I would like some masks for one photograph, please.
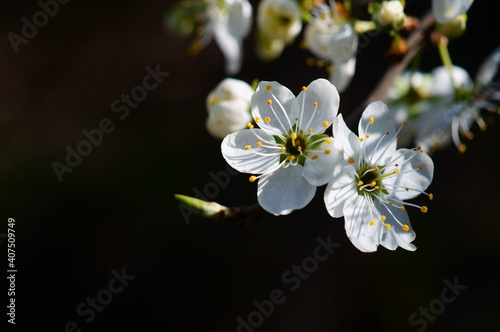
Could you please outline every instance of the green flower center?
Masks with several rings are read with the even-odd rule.
[[[376,166],[364,165],[357,170],[358,188],[358,194],[362,196],[377,196],[383,194],[388,194],[388,193],[383,184],[382,179],[388,176],[395,174],[395,172],[388,174],[384,174],[382,166]]]

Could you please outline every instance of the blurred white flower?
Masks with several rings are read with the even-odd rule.
[[[417,144],[430,151],[445,147],[453,142],[460,152],[465,152],[467,146],[461,141],[462,136],[472,140],[474,135],[471,131],[471,126],[476,123],[482,130],[486,129],[486,124],[481,115],[481,110],[498,113],[498,103],[500,99],[500,87],[493,80],[498,71],[500,60],[500,48],[496,48],[479,67],[474,83],[465,70],[459,67],[453,66],[453,80],[450,79],[449,71],[443,67],[439,67],[434,70],[434,77],[433,92],[442,96],[446,100],[445,104],[431,109],[422,115],[418,123],[418,128],[416,140]]]
[[[209,114],[206,124],[207,129],[210,134],[216,138],[222,139],[229,134],[245,128],[252,119],[250,112],[250,103],[251,97],[254,91],[250,85],[243,81],[230,78],[226,78],[218,84],[214,90],[209,93],[206,100],[206,106]]]
[[[326,208],[332,217],[344,217],[347,236],[358,249],[364,252],[374,252],[380,244],[390,250],[395,250],[398,246],[412,251],[417,248],[411,243],[415,238],[415,233],[412,229],[405,206],[418,207],[423,213],[427,212],[427,207],[405,202],[423,193],[429,195],[430,200],[433,196],[424,192],[432,181],[434,165],[431,158],[420,149],[397,149],[398,132],[392,116],[383,102],[376,102],[369,105],[363,113],[358,128],[359,137],[351,132],[340,114],[332,125],[335,137],[342,149],[346,164],[327,186],[324,196]]]
[[[474,1],[475,0],[432,0],[432,8],[435,18],[438,23],[448,23],[452,21],[462,14],[466,13]]]
[[[252,128],[236,132],[225,137],[221,146],[223,156],[230,166],[243,173],[260,174],[249,178],[252,183],[259,178],[257,194],[259,204],[267,211],[276,215],[284,215],[306,206],[313,199],[317,186],[325,184],[332,178],[336,166],[341,164],[341,151],[337,147],[333,139],[323,134],[335,119],[339,105],[339,96],[335,87],[325,79],[317,79],[303,89],[296,98],[290,90],[276,82],[260,82],[256,92],[251,98],[252,114],[259,128]]]
[[[330,82],[336,86],[339,92],[343,92],[349,84],[355,72],[357,45],[358,47],[358,36],[354,30],[352,24],[336,11],[325,5],[312,9],[312,17],[304,32],[304,39],[305,45],[309,51],[317,57],[334,65],[330,74]]]
[[[257,21],[258,34],[257,54],[262,60],[269,61],[278,57],[282,52],[286,44],[291,43],[300,32],[302,28],[301,11],[297,1],[291,0],[263,0],[258,4]]]
[[[406,18],[404,11],[403,3],[399,0],[391,0],[387,1],[383,1],[380,5],[378,9],[372,15],[372,19],[382,27],[390,27],[398,29],[402,26]]]
[[[242,40],[247,36],[250,31],[252,23],[252,6],[248,0],[186,0],[181,2],[181,6],[173,13],[173,17],[178,16],[182,18],[175,18],[181,25],[185,19],[187,25],[192,24],[196,26],[195,30],[197,37],[190,47],[190,54],[196,54],[203,48],[214,38],[225,58],[225,69],[227,74],[232,75],[238,73],[241,68],[243,54],[242,45]]]

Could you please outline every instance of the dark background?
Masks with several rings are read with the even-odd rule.
[[[177,193],[192,195],[214,180],[209,175],[226,169],[219,143],[205,131],[205,97],[224,78],[222,54],[213,42],[196,57],[186,56],[190,40],[165,31],[162,21],[172,1],[73,1],[61,6],[56,16],[15,53],[6,35],[10,32],[21,34],[23,15],[30,19],[40,8],[35,1],[1,1],[0,16],[0,232],[7,233],[7,218],[16,219],[16,328],[20,331],[64,331],[68,321],[74,321],[85,331],[237,331],[239,315],[245,320],[255,309],[253,301],[266,301],[274,289],[283,290],[286,300],[254,331],[415,331],[423,325],[410,325],[409,316],[437,301],[446,287],[445,279],[468,287],[427,326],[427,331],[480,331],[498,328],[499,295],[498,184],[499,116],[488,117],[492,125],[484,133],[473,127],[476,137],[463,155],[451,147],[435,155],[435,179],[429,190],[436,196],[426,215],[409,208],[410,217],[417,234],[415,252],[380,248],[376,253],[362,254],[347,240],[342,221],[329,218],[322,201],[323,187],[310,205],[287,216],[257,219],[250,231],[243,231],[231,223],[211,221],[192,216],[187,225],[173,196]],[[498,3],[477,0],[469,11],[468,32],[449,46],[453,61],[474,75],[481,61],[498,45]],[[275,62],[264,64],[254,57],[254,35],[245,40],[245,60],[239,78],[251,83],[252,79],[277,80],[297,93],[300,87],[319,77],[328,77],[324,71],[304,65],[307,53],[294,44]],[[389,64],[382,55],[390,40],[380,36],[359,52],[357,73],[349,89],[341,97],[340,111],[348,115],[369,94]],[[74,148],[84,137],[81,131],[95,129],[103,118],[110,118],[115,127],[88,156],[59,182],[51,166],[54,161],[64,163],[66,145]],[[141,83],[148,65],[170,73],[123,121],[109,109],[112,102]],[[341,246],[294,291],[281,279],[284,272],[313,254],[318,239],[329,237]],[[87,323],[76,311],[78,305],[107,288],[115,269],[136,277]],[[252,204],[256,198],[256,184],[248,184],[248,175],[237,175],[213,198],[225,205]],[[6,239],[0,239],[1,256],[2,294],[7,293],[7,256]],[[421,16],[430,5],[430,1],[407,1],[407,13]],[[423,56],[423,70],[429,70],[440,63],[436,50],[430,49]],[[3,296],[1,317],[5,324],[7,299]],[[422,205],[424,197],[414,200]]]

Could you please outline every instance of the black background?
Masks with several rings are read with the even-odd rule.
[[[2,325],[21,331],[65,331],[66,322],[74,321],[85,331],[237,331],[239,315],[245,319],[255,308],[252,301],[266,301],[274,289],[282,290],[286,299],[255,331],[415,331],[423,325],[410,325],[409,316],[441,296],[445,279],[469,286],[428,325],[427,331],[483,331],[498,327],[499,262],[498,169],[499,116],[488,117],[491,126],[485,133],[474,127],[475,137],[464,155],[451,147],[434,155],[435,179],[429,190],[436,196],[425,215],[412,208],[408,211],[417,234],[415,252],[380,250],[369,255],[359,252],[346,237],[342,221],[329,218],[322,201],[323,188],[319,188],[317,197],[304,209],[282,217],[265,217],[255,221],[251,231],[243,231],[232,224],[191,217],[187,225],[173,196],[177,193],[192,195],[214,181],[210,175],[227,169],[218,142],[205,131],[205,97],[224,77],[222,54],[213,42],[196,57],[186,55],[190,40],[165,31],[162,20],[173,1],[71,1],[15,53],[7,37],[8,32],[21,33],[23,15],[30,19],[41,7],[34,1],[1,1],[0,15],[0,232],[7,233],[7,218],[16,219],[16,327],[6,323],[7,297],[2,295]],[[468,30],[462,38],[449,43],[453,61],[474,76],[479,64],[498,44],[498,3],[476,0],[469,12]],[[294,44],[276,62],[263,63],[254,57],[254,34],[245,40],[245,61],[237,78],[250,82],[254,79],[275,80],[289,87],[295,93],[314,79],[328,76],[324,71],[304,65],[307,53]],[[349,115],[371,91],[389,64],[381,55],[390,41],[384,36],[375,38],[359,53],[356,77],[346,92],[341,95],[340,111]],[[95,129],[103,118],[110,118],[115,127],[60,184],[51,166],[54,161],[64,163],[66,145],[74,148],[84,137],[81,131]],[[113,101],[142,83],[148,65],[170,74],[123,121],[109,109]],[[294,291],[281,279],[284,272],[313,254],[318,238],[328,238],[341,245]],[[87,323],[76,311],[78,305],[107,288],[113,272],[123,270],[135,278]],[[248,183],[248,175],[237,175],[213,198],[226,206],[254,203],[257,185]],[[422,68],[427,71],[440,64],[435,48],[424,52]],[[421,16],[430,5],[430,1],[407,1],[407,13]],[[1,274],[7,270],[6,239],[1,239]],[[8,286],[4,276],[0,293],[6,294]]]

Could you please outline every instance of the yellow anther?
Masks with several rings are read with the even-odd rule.
[[[361,143],[364,139],[360,137],[359,138],[358,136],[358,139]]]
[[[391,230],[391,225],[389,224],[385,224],[385,227],[389,230]]]
[[[264,121],[267,123],[268,123],[272,120],[271,119],[270,117],[266,117],[265,119],[264,117]]]
[[[372,181],[369,185],[371,187],[375,187],[377,185],[376,181]]]
[[[287,155],[287,160],[290,161],[294,160],[295,158],[295,156],[293,155],[289,155],[288,157]]]
[[[254,126],[253,124],[249,122],[248,124],[247,122],[247,127],[251,129],[255,127]]]
[[[380,221],[384,222],[386,220],[386,216],[384,215],[382,215],[380,219]]]
[[[404,127],[405,127],[407,123],[408,122],[404,121],[401,126]]]
[[[268,102],[267,103],[270,105],[272,104],[272,100],[270,99],[266,101]]]
[[[214,105],[219,102],[218,98],[214,97],[213,97],[210,102],[213,106]]]
[[[381,169],[379,167],[375,167],[374,169],[375,171],[379,171]]]
[[[465,152],[467,147],[466,146],[465,144],[461,144],[458,149],[459,153],[463,153]]]
[[[310,132],[312,132],[314,130],[311,128],[307,130]]]
[[[405,207],[404,206],[400,206],[399,209],[401,210],[405,210]]]
[[[365,137],[368,138],[371,136],[368,134],[366,134]]]
[[[399,136],[396,138],[398,141],[401,140],[402,137],[400,136]]]
[[[408,189],[406,186],[405,191],[409,191],[409,187]]]
[[[393,205],[393,202],[391,201],[388,202],[389,205]]]
[[[295,118],[295,121],[298,121],[299,119],[300,118]]]
[[[290,137],[291,138],[294,140],[297,139],[297,135],[295,132],[291,134]]]
[[[260,146],[259,147],[263,145],[262,142],[258,141],[257,143],[256,141],[256,146]]]
[[[355,159],[351,157],[348,159],[346,160],[351,164],[355,163]]]
[[[306,91],[307,89],[307,87],[306,86],[302,86],[302,91]]]
[[[282,146],[279,148],[283,151],[284,151],[287,149],[283,146]]]
[[[255,176],[250,176],[249,178],[249,182],[253,183],[256,179],[257,181],[257,177]]]
[[[363,181],[359,180],[361,181],[358,181],[358,185],[362,186],[364,184]]]
[[[372,219],[369,224],[370,226],[374,226],[376,224],[375,220]]]
[[[325,67],[325,70],[327,73],[331,73],[333,70],[333,65],[329,65]]]
[[[268,91],[272,89],[272,86],[271,85],[267,85],[266,87],[266,91],[267,89]]]
[[[389,135],[389,131],[387,131],[386,130],[385,135]]]
[[[316,62],[316,66],[317,68],[321,68],[325,66],[325,61],[321,60],[317,60]]]
[[[329,139],[325,139],[325,141],[327,144],[331,144],[332,142],[333,141]]]
[[[418,166],[418,170],[423,170],[423,167],[422,166]]]
[[[318,106],[318,103],[317,102],[313,102],[313,106],[316,107]]]
[[[300,146],[298,146],[297,149],[299,152],[302,151],[302,147]]]
[[[369,124],[373,124],[374,123],[374,119],[375,118],[371,117],[369,119]]]
[[[375,186],[375,189],[378,190],[381,188],[379,186]]]
[[[326,154],[330,154],[331,151],[329,149],[325,149],[324,152]]]
[[[397,168],[394,170],[395,174],[400,174],[400,169]]]
[[[255,117],[255,122],[257,123],[262,119],[260,117]]]
[[[423,149],[418,150],[422,153],[426,151]]]
[[[429,200],[433,200],[434,198],[433,194],[431,192],[429,195]]]
[[[420,210],[422,213],[427,213],[428,212],[428,208],[426,206],[422,206]]]
[[[324,121],[322,124],[323,127],[328,127],[330,125],[328,121]]]
[[[402,228],[403,231],[408,232],[410,229],[411,228],[407,225],[403,225]]]
[[[247,145],[243,148],[246,150],[252,149],[251,148],[252,146],[251,145]]]
[[[314,155],[310,158],[313,160],[317,159],[318,157],[318,155]]]

